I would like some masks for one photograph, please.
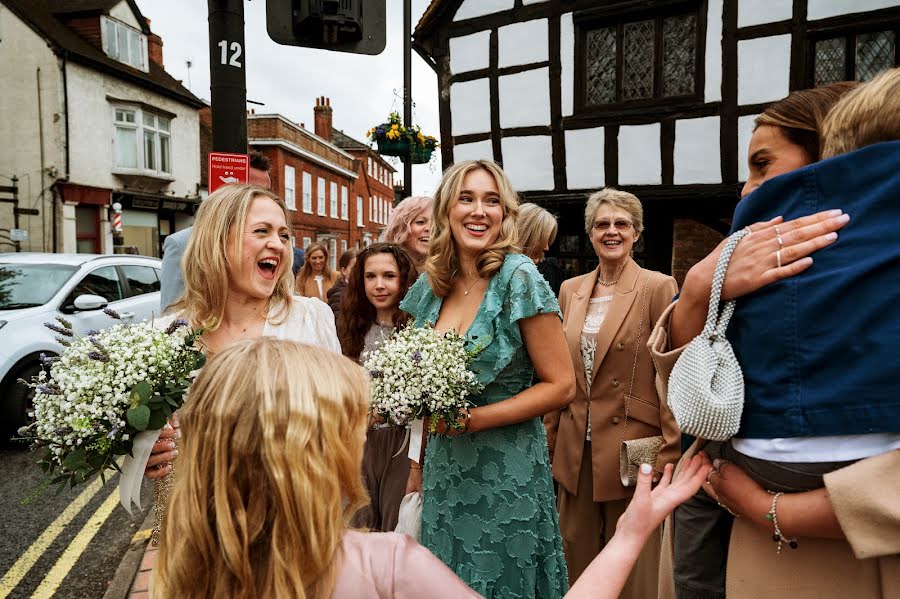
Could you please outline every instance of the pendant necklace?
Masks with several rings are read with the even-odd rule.
[[[476,284],[481,280],[481,277],[479,277],[466,289],[464,291],[464,296],[468,296],[469,293],[475,285]]]

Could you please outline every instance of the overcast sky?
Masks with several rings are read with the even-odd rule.
[[[278,45],[269,39],[266,29],[266,0],[245,0],[245,47],[248,100],[262,102],[263,106],[247,104],[258,113],[278,113],[313,130],[313,107],[318,96],[329,96],[333,110],[334,127],[359,140],[365,141],[365,132],[374,125],[385,121],[391,109],[402,113],[403,62],[402,25],[402,0],[387,0],[387,47],[381,55],[370,56]],[[136,0],[140,10],[151,21],[151,29],[163,39],[163,59],[167,71],[186,85],[196,95],[209,101],[210,93],[207,5],[206,0]],[[421,125],[423,132],[439,137],[437,78],[434,72],[413,50],[412,76],[414,122]],[[430,164],[415,166],[413,173],[413,192],[417,195],[431,195],[440,179],[440,157],[436,152]],[[412,0],[412,23],[413,29],[429,4],[429,0]],[[398,174],[395,180],[403,179],[402,164],[394,161]]]

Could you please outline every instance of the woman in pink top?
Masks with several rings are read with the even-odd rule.
[[[455,599],[479,596],[433,555],[406,535],[348,530],[348,521],[366,501],[360,470],[368,413],[368,383],[364,370],[345,357],[308,345],[266,337],[238,342],[215,354],[197,377],[180,418],[185,433],[178,474],[166,518],[152,592],[155,597],[198,598],[202,597],[401,598],[425,597]],[[710,468],[698,457],[671,486],[671,467],[651,494],[649,466],[641,478],[632,503],[620,520],[616,536],[569,593],[573,597],[616,597],[647,536],[673,508],[697,490]]]

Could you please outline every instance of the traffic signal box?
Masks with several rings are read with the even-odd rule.
[[[267,31],[272,40],[280,44],[354,53],[376,55],[382,53],[386,44],[386,0],[267,0]]]

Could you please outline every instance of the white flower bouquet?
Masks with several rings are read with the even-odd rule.
[[[58,317],[57,322],[44,325],[58,334],[58,341],[66,347],[59,357],[41,357],[46,367],[29,385],[34,389],[34,422],[20,430],[21,437],[46,450],[39,464],[48,476],[50,484],[75,485],[98,473],[105,479],[105,471],[120,468],[116,461],[118,456],[132,456],[136,437],[143,432],[161,430],[173,412],[182,405],[185,391],[192,381],[194,371],[203,365],[205,357],[194,344],[201,331],[190,331],[185,320],[176,320],[165,330],[155,327],[152,323],[118,324],[102,331],[88,331],[85,337],[78,337],[67,320]],[[106,309],[107,316],[122,321],[114,311]],[[158,432],[148,435],[155,441]],[[137,466],[142,471],[147,461]]]
[[[429,418],[429,432],[433,433],[438,420],[442,419],[453,428],[462,428],[456,421],[460,411],[469,405],[467,397],[484,389],[468,367],[481,349],[466,350],[464,337],[453,331],[440,335],[432,328],[407,326],[386,340],[375,350],[369,353],[364,364],[372,379],[371,392],[373,409],[384,421],[396,426],[408,426],[413,420]]]

